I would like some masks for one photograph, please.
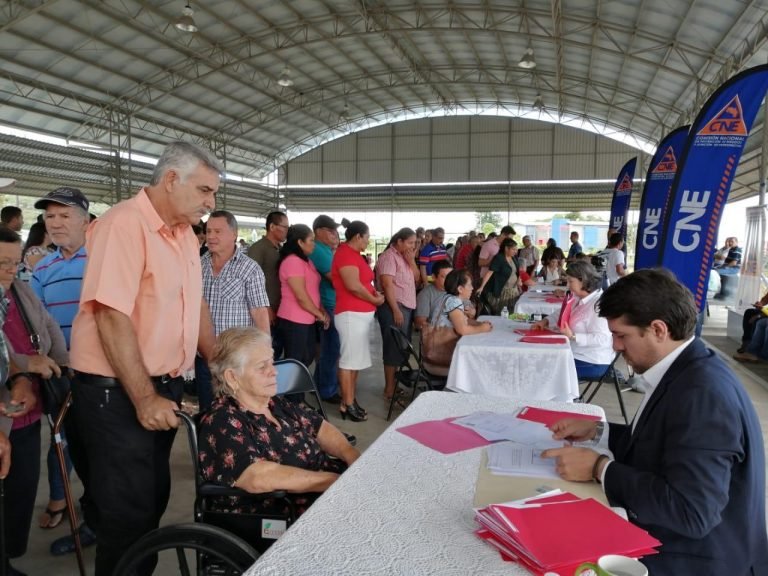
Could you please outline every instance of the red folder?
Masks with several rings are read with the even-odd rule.
[[[517,334],[524,336],[530,336],[534,337],[539,336],[561,336],[561,333],[548,329],[516,329],[513,331]]]
[[[602,419],[600,416],[575,413],[564,411],[556,411],[526,406],[518,413],[517,418],[537,422],[549,427],[560,420],[567,418],[571,418],[598,421]]]
[[[633,556],[646,553],[661,543],[645,531],[625,520],[592,498],[577,501],[565,502],[534,507],[516,508],[500,505],[489,505],[492,514],[517,530],[509,544],[521,545],[529,558],[533,558],[538,566],[547,568],[575,564],[594,560],[606,554],[619,554]]]
[[[544,503],[537,506],[516,507],[504,505],[491,505],[476,512],[476,519],[482,528],[475,534],[500,551],[504,559],[518,562],[536,574],[542,574],[548,571],[570,575],[580,563],[594,561],[605,554],[618,554],[635,557],[653,554],[661,543],[643,530],[627,521],[593,499],[583,499]]]
[[[525,336],[519,341],[525,343],[546,344],[567,344],[569,340],[565,337],[539,336]]]

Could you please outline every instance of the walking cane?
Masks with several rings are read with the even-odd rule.
[[[65,417],[72,403],[72,397],[71,392],[68,392],[63,405],[54,423],[50,414],[48,417],[52,429],[56,452],[58,462],[64,484],[66,504],[67,506],[71,531],[75,545],[75,550],[77,558],[79,570],[81,576],[86,576],[86,573],[79,530],[79,523],[75,506],[71,491],[69,476],[67,472],[63,442],[61,435],[61,431]],[[1,572],[0,576],[4,576]]]

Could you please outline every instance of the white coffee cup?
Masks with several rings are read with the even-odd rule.
[[[599,558],[596,564],[592,563],[585,563],[578,567],[573,576],[579,576],[587,569],[591,569],[599,576],[648,576],[648,569],[639,561],[633,558],[619,555],[607,555]]]

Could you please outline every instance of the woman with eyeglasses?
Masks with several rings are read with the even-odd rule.
[[[212,409],[201,418],[199,434],[199,460],[202,473],[207,481],[240,488],[252,494],[283,490],[290,494],[298,513],[302,512],[323,492],[360,456],[338,429],[304,404],[289,401],[277,395],[277,381],[270,336],[254,327],[242,327],[226,330],[219,335],[210,365],[217,397]],[[212,504],[215,511],[250,513],[285,513],[282,501],[222,497]]]
[[[21,238],[7,227],[0,227],[0,283],[8,300],[7,317],[2,329],[9,347],[10,360],[22,371],[10,378],[8,384],[13,402],[6,403],[3,415],[12,418],[13,422],[9,439],[13,447],[13,465],[5,481],[5,533],[7,558],[16,558],[25,554],[31,524],[40,472],[41,448],[41,412],[40,378],[50,378],[54,375],[61,376],[61,367],[69,365],[65,338],[59,326],[48,313],[27,283],[16,278],[22,252]],[[40,353],[33,348],[25,317],[39,338]],[[6,559],[6,573],[16,573]]]

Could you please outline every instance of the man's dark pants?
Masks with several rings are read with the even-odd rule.
[[[326,311],[330,317],[330,323],[328,329],[321,330],[320,353],[315,369],[314,379],[320,395],[324,399],[328,399],[339,393],[338,376],[337,377],[338,362],[340,355],[340,342],[338,332],[335,327],[335,312],[334,308],[326,306]]]
[[[93,379],[77,374],[72,387],[75,406],[75,421],[86,451],[89,471],[88,486],[93,505],[84,510],[87,524],[95,530],[97,537],[96,576],[111,576],[118,561],[127,548],[145,534],[158,527],[168,502],[170,493],[170,472],[169,459],[176,431],[148,431],[139,424],[133,404],[121,386],[109,387],[94,384]],[[183,392],[183,381],[179,378],[163,383],[155,382],[158,393],[179,403]],[[152,559],[137,571],[137,576],[150,575],[157,559]]]

